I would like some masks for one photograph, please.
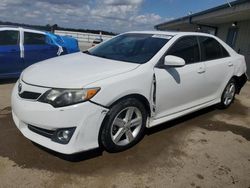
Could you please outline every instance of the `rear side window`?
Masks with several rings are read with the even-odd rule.
[[[198,62],[200,61],[199,45],[198,44],[197,37],[193,36],[186,36],[188,37],[184,37],[178,40],[174,44],[168,51],[166,55],[173,55],[184,59],[187,65],[188,64]]]
[[[17,31],[12,31],[8,30],[10,31],[6,30],[8,31],[0,31],[0,45],[17,45],[19,42],[19,32]]]
[[[46,44],[46,36],[44,34],[40,34],[36,33],[25,32],[24,35],[24,44],[29,45],[41,45]]]
[[[213,38],[209,37],[199,37],[199,39],[201,46],[202,61],[206,61],[218,59],[226,57],[230,56],[229,55],[229,54],[225,49],[218,41]]]

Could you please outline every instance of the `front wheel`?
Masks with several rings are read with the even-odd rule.
[[[141,140],[144,135],[145,127],[147,118],[147,114],[144,105],[136,99],[131,98],[122,100],[118,103],[113,106],[105,119],[103,127],[101,131],[101,142],[105,149],[109,152],[117,152],[125,150],[133,146]]]
[[[235,97],[236,91],[236,83],[234,79],[232,78],[228,83],[226,87],[223,92],[222,96],[221,97],[221,101],[219,105],[219,109],[220,108],[224,109],[229,107],[233,102]]]

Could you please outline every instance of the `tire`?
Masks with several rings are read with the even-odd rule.
[[[237,88],[235,79],[232,78],[228,83],[223,92],[221,97],[221,101],[218,106],[221,109],[225,109],[229,107],[233,102],[235,98],[236,91],[236,87]]]
[[[145,130],[147,118],[147,113],[143,104],[137,100],[132,98],[128,98],[120,101],[111,107],[111,108],[104,121],[103,126],[101,130],[100,139],[102,145],[106,151],[113,153],[123,151],[133,146],[139,142],[143,137],[145,133]]]

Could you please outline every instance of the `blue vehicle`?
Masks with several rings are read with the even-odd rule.
[[[0,27],[0,79],[9,78],[18,78],[23,70],[27,67],[33,64],[43,60],[66,54],[72,53],[79,52],[78,41],[72,37],[56,35],[52,33],[41,31],[36,30],[10,26]]]

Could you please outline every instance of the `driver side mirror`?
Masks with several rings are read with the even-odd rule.
[[[164,65],[169,66],[173,66],[180,67],[185,65],[185,60],[182,58],[175,56],[171,55],[167,55],[166,57],[165,55],[164,64]]]

